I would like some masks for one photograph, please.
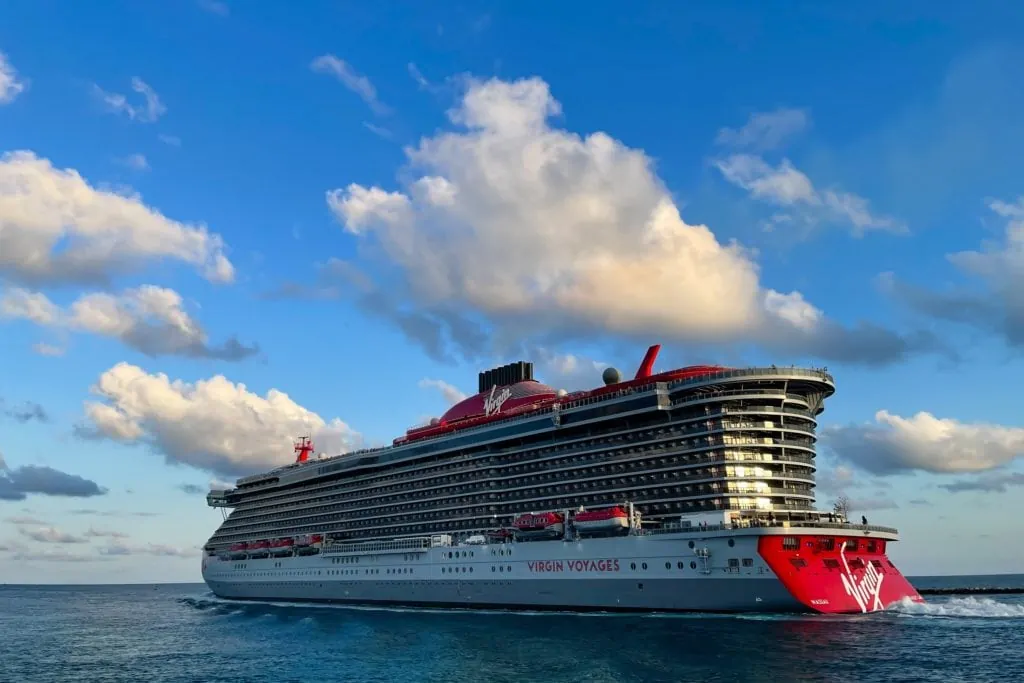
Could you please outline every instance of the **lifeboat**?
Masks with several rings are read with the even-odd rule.
[[[297,554],[302,555],[313,555],[320,553],[320,547],[323,541],[323,536],[319,534],[302,535],[295,538],[294,542]]]
[[[563,515],[553,512],[544,512],[542,513],[529,513],[522,515],[515,520],[513,524],[517,536],[521,538],[552,538],[561,536],[564,529],[564,520]]]
[[[510,529],[501,528],[503,529],[488,531],[485,534],[489,543],[502,543],[508,541],[515,533]]]
[[[248,543],[235,543],[230,546],[230,559],[236,560],[245,558],[248,547]]]
[[[286,557],[292,555],[294,543],[294,539],[289,538],[277,539],[271,542],[270,547],[271,554],[275,557]]]
[[[629,516],[627,511],[620,506],[579,512],[574,515],[575,526],[580,534],[602,534],[619,533],[629,530]]]
[[[266,540],[262,540],[249,544],[248,553],[250,558],[256,558],[254,559],[264,558],[269,556],[269,550],[270,542]]]

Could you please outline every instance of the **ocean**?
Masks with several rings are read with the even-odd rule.
[[[928,597],[928,605],[898,605],[886,613],[856,616],[772,615],[587,615],[362,608],[282,603],[239,603],[215,598],[202,583],[122,586],[0,586],[0,683],[228,682],[465,683],[607,683],[763,681],[1010,683],[1024,680],[1024,595]],[[918,587],[1024,587],[1024,576],[994,577],[925,577],[913,580]]]

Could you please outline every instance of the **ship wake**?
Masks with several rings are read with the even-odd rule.
[[[992,599],[967,596],[936,602],[927,602],[917,603],[906,598],[888,607],[889,611],[902,616],[942,618],[965,618],[1024,619],[1024,604],[1003,602]]]

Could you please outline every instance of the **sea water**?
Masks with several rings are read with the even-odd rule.
[[[0,682],[250,682],[483,683],[797,681],[1024,682],[1024,595],[935,597],[922,606],[906,602],[880,614],[839,616],[807,615],[620,615],[341,607],[278,602],[246,603],[217,599],[201,583],[121,586],[0,586]],[[981,586],[985,580],[964,578],[963,587]]]

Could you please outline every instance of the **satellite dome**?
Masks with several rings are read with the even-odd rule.
[[[616,384],[622,381],[621,374],[615,367],[609,367],[604,370],[602,376],[603,380],[606,385]]]

